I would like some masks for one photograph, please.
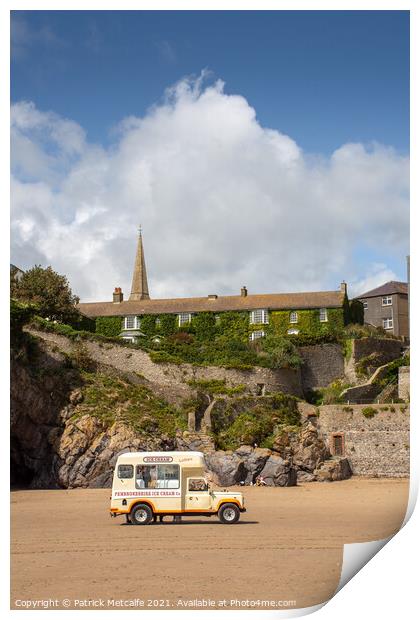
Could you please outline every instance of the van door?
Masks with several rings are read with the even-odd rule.
[[[187,478],[187,484],[185,500],[185,511],[201,511],[209,510],[211,506],[211,498],[207,482],[204,478],[198,477]]]

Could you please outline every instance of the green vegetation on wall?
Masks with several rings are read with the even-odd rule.
[[[187,417],[186,413],[171,406],[166,402],[158,398],[145,386],[131,384],[120,378],[114,378],[98,373],[91,373],[82,371],[83,384],[82,388],[83,400],[76,407],[73,419],[75,420],[87,414],[102,420],[107,427],[118,421],[125,423],[141,435],[154,437],[164,435],[174,437],[177,430],[187,430]]]
[[[121,332],[122,328],[122,317],[98,317],[96,320],[96,325],[95,332],[104,336],[109,337],[118,337]]]
[[[257,444],[258,446],[272,448],[275,437],[286,429],[292,427],[297,428],[300,424],[300,416],[297,405],[297,399],[282,393],[278,393],[257,400],[256,398],[244,396],[230,401],[218,401],[212,412],[212,430],[217,449],[233,450],[242,445],[252,445]]]
[[[290,316],[291,312],[289,310],[281,311],[272,311],[270,314],[270,321],[269,325],[264,326],[267,335],[272,334],[278,336],[287,336],[288,329],[297,329],[299,332],[299,337],[321,337],[325,335],[340,335],[344,326],[343,311],[341,308],[331,308],[327,309],[327,322],[320,322],[320,313],[318,309],[302,310],[296,310],[297,316],[297,323],[290,323]]]

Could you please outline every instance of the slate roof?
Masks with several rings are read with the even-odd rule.
[[[404,282],[390,281],[378,287],[358,296],[357,299],[361,299],[375,297],[390,295],[395,294],[399,294],[408,295],[408,284]]]
[[[222,296],[164,299],[148,299],[136,301],[124,301],[119,303],[107,302],[81,303],[76,306],[83,314],[90,317],[107,316],[119,316],[153,314],[177,314],[183,312],[193,313],[200,312],[218,312],[263,309],[279,310],[290,309],[297,310],[302,309],[335,308],[343,307],[344,293],[340,291],[328,291],[326,292],[314,292],[274,294]]]

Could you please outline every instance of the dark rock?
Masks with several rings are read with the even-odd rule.
[[[347,458],[335,457],[326,461],[314,472],[317,481],[329,482],[343,480],[350,478],[352,474],[351,468]]]
[[[245,469],[247,473],[244,481],[246,485],[254,483],[257,477],[263,469],[267,460],[272,453],[271,450],[263,448],[256,448],[254,449],[250,446],[242,446],[234,452],[238,457],[243,459]]]
[[[238,455],[222,451],[205,453],[205,462],[207,467],[214,476],[213,478],[216,483],[221,486],[231,486],[245,480],[247,476],[247,471],[244,465],[244,462]]]
[[[266,484],[269,486],[295,486],[297,483],[297,470],[287,461],[278,456],[272,454],[267,460],[261,472],[261,476]]]

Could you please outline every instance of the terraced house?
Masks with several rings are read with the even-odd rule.
[[[95,321],[96,331],[109,336],[116,336],[134,342],[145,336],[157,339],[179,332],[189,332],[206,339],[218,336],[225,336],[234,340],[253,341],[269,334],[275,334],[293,337],[299,334],[318,336],[337,333],[347,321],[345,314],[349,312],[346,285],[343,281],[338,291],[261,294],[249,294],[244,285],[238,295],[224,296],[210,294],[205,297],[162,299],[150,299],[142,236],[139,232],[130,297],[125,301],[121,288],[115,288],[111,301],[78,304],[79,310],[86,316]]]

